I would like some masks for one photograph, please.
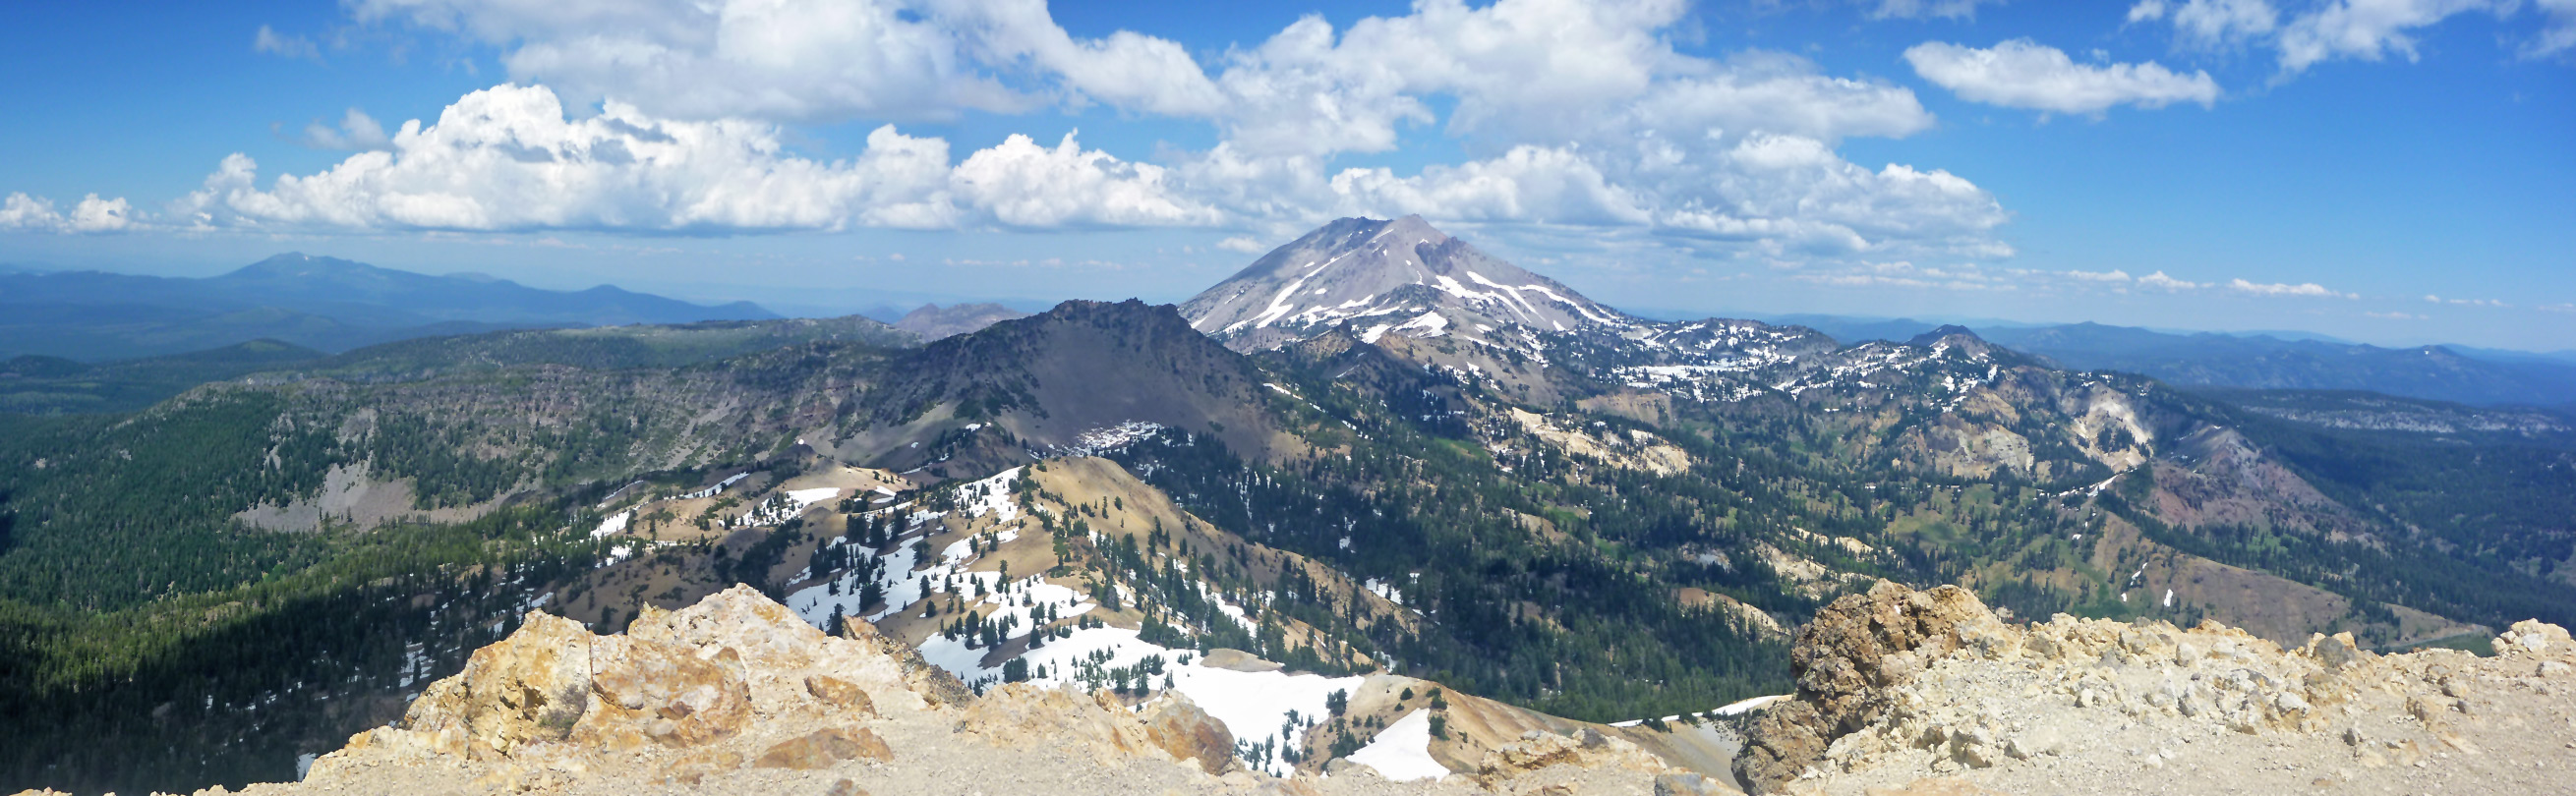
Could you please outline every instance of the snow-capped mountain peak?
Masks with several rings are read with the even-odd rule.
[[[1459,332],[1478,334],[1511,324],[1544,331],[1630,326],[1634,320],[1553,280],[1492,257],[1437,230],[1416,215],[1392,220],[1344,217],[1271,252],[1237,274],[1186,302],[1181,310],[1194,327],[1240,350],[1271,348],[1347,322],[1367,340],[1391,333],[1424,338]]]

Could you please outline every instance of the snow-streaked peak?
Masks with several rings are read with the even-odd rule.
[[[1388,333],[1424,338],[1454,333],[1477,337],[1514,326],[1546,332],[1629,328],[1639,321],[1587,298],[1560,283],[1490,256],[1437,230],[1416,215],[1392,220],[1349,218],[1337,220],[1269,253],[1242,271],[1184,303],[1181,312],[1199,331],[1222,338],[1239,351],[1273,347],[1347,323],[1356,331],[1364,330],[1371,342]]]

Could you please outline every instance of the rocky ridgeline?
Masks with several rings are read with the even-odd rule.
[[[315,762],[302,782],[251,785],[248,794],[813,794],[1127,794],[1131,793],[1408,794],[1735,794],[1733,783],[1681,770],[1630,741],[1585,728],[1563,735],[1535,730],[1488,753],[1476,768],[1435,781],[1389,782],[1366,767],[1337,760],[1324,776],[1269,777],[1237,767],[1228,728],[1173,691],[1135,705],[1108,695],[1014,684],[977,697],[900,643],[854,621],[844,637],[828,637],[753,590],[737,586],[677,612],[647,611],[622,635],[598,636],[573,621],[534,612],[513,636],[476,652],[461,673],[429,686],[397,724],[364,732]],[[1800,691],[1751,717],[1734,775],[1757,792],[1940,796],[1998,793],[2324,792],[2443,786],[2489,792],[2576,792],[2562,766],[2576,763],[2576,643],[2555,625],[2524,621],[2496,639],[2497,658],[2439,650],[2381,657],[2355,648],[2348,637],[2318,636],[2292,650],[2210,622],[2192,629],[2063,617],[2023,628],[2002,623],[1966,589],[1916,591],[1883,581],[1866,594],[1841,597],[1799,632],[1792,660]]]
[[[888,794],[1096,794],[1224,792],[1306,794],[1654,792],[1659,775],[1665,792],[1734,792],[1667,765],[1626,740],[1585,732],[1576,738],[1538,733],[1492,752],[1481,768],[1436,782],[1391,783],[1363,766],[1339,766],[1333,776],[1278,779],[1239,768],[1227,728],[1174,691],[1131,705],[1108,694],[1014,684],[977,697],[908,648],[855,621],[845,637],[826,636],[754,590],[738,586],[674,613],[648,610],[621,635],[596,636],[574,621],[532,612],[514,635],[475,652],[461,673],[429,686],[396,724],[357,734],[341,749],[317,759],[301,782],[251,785],[245,793],[296,796],[319,794],[669,793]]]
[[[1999,621],[1971,592],[1951,585],[1921,592],[1883,581],[1868,593],[1838,599],[1798,634],[1792,659],[1799,693],[1753,719],[1735,771],[1755,792],[1951,792],[2097,789],[2103,792],[2180,792],[2193,784],[2257,792],[2265,774],[2300,789],[2426,776],[2454,782],[2484,781],[2505,791],[2567,792],[2576,785],[2549,765],[2576,761],[2576,723],[2567,712],[2576,705],[2575,646],[2558,626],[2526,621],[2496,639],[2495,659],[2442,649],[2382,657],[2356,648],[2350,635],[2316,636],[2293,650],[2211,622],[2187,630],[2164,622],[2134,624],[2060,616],[2022,628]]]

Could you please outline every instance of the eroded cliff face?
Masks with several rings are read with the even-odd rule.
[[[2576,733],[2565,709],[2576,704],[2575,649],[2559,626],[2523,621],[2493,641],[2501,655],[2487,659],[2444,649],[2384,657],[2356,648],[2350,635],[2316,636],[2291,649],[2213,622],[2186,629],[2162,622],[2134,624],[2063,616],[2022,628],[2000,622],[1971,593],[1953,586],[1919,592],[1883,581],[1866,594],[1841,597],[1799,633],[1793,663],[1800,691],[1754,718],[1735,771],[1756,792],[1870,792],[1874,786],[1953,793],[2083,784],[2113,792],[2169,792],[2197,782],[2240,785],[2286,769],[2302,772],[2295,785],[2312,788],[2435,774],[2512,790],[2538,761],[2563,758]]]

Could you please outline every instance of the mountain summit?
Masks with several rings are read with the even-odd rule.
[[[1585,327],[1624,327],[1634,322],[1625,314],[1595,302],[1553,280],[1492,257],[1436,229],[1415,215],[1393,220],[1347,218],[1336,220],[1276,250],[1182,305],[1182,313],[1197,328],[1240,350],[1268,349],[1346,323],[1371,342],[1389,332],[1425,338],[1472,329],[1479,334],[1514,324],[1545,331],[1565,331]]]

